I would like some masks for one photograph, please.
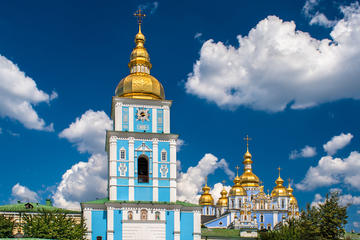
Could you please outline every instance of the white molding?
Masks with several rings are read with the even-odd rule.
[[[115,105],[115,111],[114,126],[114,130],[117,131],[122,131],[122,104],[121,102],[117,102]]]
[[[130,137],[129,140],[129,150],[128,154],[129,158],[129,168],[128,172],[129,180],[129,201],[134,201],[134,169],[135,171],[134,164],[134,138]]]
[[[180,240],[180,211],[179,209],[175,209],[174,212],[174,240]]]
[[[154,138],[152,142],[153,146],[153,201],[157,201],[159,200],[158,187],[158,139]]]
[[[83,210],[83,216],[85,220],[85,224],[87,228],[87,231],[86,238],[89,240],[93,239],[92,238],[92,226],[91,209],[87,208]]]
[[[164,117],[163,124],[163,129],[164,133],[170,133],[170,112],[168,108],[165,108],[163,112],[163,119]]]
[[[176,179],[176,140],[171,140],[170,143],[170,179]],[[177,198],[176,193],[176,182],[175,180],[171,180],[170,183],[170,202],[176,202]]]
[[[113,231],[114,233],[114,214],[113,209],[109,208],[107,210],[107,240],[114,240]]]
[[[129,131],[133,132],[134,130],[134,107],[130,106],[129,109]]]
[[[152,132],[155,133],[157,132],[157,109],[153,108],[152,109]]]

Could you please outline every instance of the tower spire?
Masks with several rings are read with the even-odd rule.
[[[138,9],[134,14],[134,15],[137,19],[139,28],[139,33],[141,33],[141,26],[143,18],[146,17],[146,14],[143,13],[141,9]]]
[[[247,149],[247,153],[249,150],[249,141],[252,140],[252,139],[248,137],[248,135],[246,135],[246,137],[243,139],[246,141]]]

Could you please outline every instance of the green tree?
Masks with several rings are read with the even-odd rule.
[[[0,238],[5,238],[12,237],[13,235],[14,223],[11,219],[4,216],[5,215],[0,215]]]
[[[297,220],[299,229],[300,235],[302,239],[313,240],[317,240],[321,239],[319,221],[320,214],[319,216],[319,210],[315,207],[311,207],[309,203],[308,203],[306,207],[306,210],[301,212],[300,218]]]
[[[25,215],[23,219],[23,228],[25,236],[29,237],[38,238],[43,238],[63,240],[85,240],[86,227],[83,218],[80,223],[76,223],[74,219],[70,218],[67,214],[58,212],[43,212],[36,215]]]
[[[336,240],[343,239],[345,232],[344,228],[347,221],[347,206],[341,206],[339,202],[339,192],[334,192],[329,195],[327,193],[326,199],[324,203],[319,205],[319,218],[320,234],[323,239],[327,239]]]

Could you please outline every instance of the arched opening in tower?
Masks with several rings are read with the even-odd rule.
[[[149,181],[149,164],[148,157],[145,155],[143,154],[139,156],[138,161],[138,182],[141,183],[148,183]]]

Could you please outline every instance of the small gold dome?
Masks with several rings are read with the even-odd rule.
[[[154,77],[150,73],[152,66],[150,62],[150,58],[148,53],[144,45],[145,41],[145,37],[141,31],[141,26],[139,23],[139,32],[136,34],[135,39],[136,46],[133,50],[130,56],[130,61],[128,66],[130,70],[130,75],[122,79],[119,83],[115,91],[115,95],[119,97],[133,98],[142,99],[146,99],[161,100],[165,99],[164,89],[161,83]]]
[[[247,192],[245,190],[241,185],[240,183],[241,181],[240,177],[237,175],[234,180],[233,179],[234,184],[231,189],[229,193],[229,196],[247,196]]]
[[[284,181],[280,176],[280,167],[279,170],[279,177],[275,180],[276,185],[272,191],[271,194],[272,197],[284,197],[289,196],[289,194],[287,190],[283,185]]]
[[[290,182],[287,189],[287,193],[288,192],[290,199],[290,205],[294,205],[297,206],[297,201],[293,194],[293,189],[290,184]]]
[[[201,189],[203,190],[203,194],[200,196],[199,200],[199,204],[202,205],[214,205],[214,201],[212,195],[208,192],[210,192],[210,187],[206,186],[208,185],[206,183],[205,186]]]
[[[217,202],[217,206],[227,207],[228,205],[227,191],[225,190],[225,186],[221,192],[220,191],[221,196],[218,200]]]

